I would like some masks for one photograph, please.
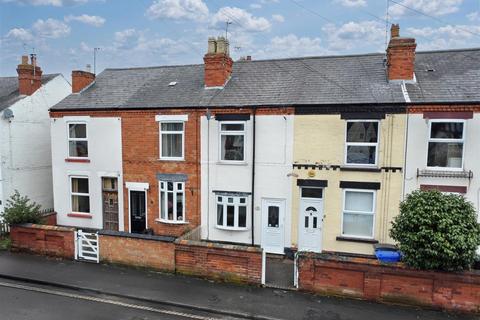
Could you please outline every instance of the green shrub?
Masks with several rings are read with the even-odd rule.
[[[419,269],[435,269],[448,271],[469,269],[475,261],[477,248],[480,244],[480,225],[477,221],[477,217],[473,205],[460,195],[442,193],[438,191],[413,191],[400,205],[400,214],[394,219],[393,226],[390,232],[391,237],[398,242],[399,248],[404,255],[403,260],[407,265]]]
[[[41,206],[32,201],[26,196],[21,196],[19,192],[15,190],[14,194],[8,199],[2,216],[4,221],[9,225],[27,223],[41,223],[44,218],[40,211]]]

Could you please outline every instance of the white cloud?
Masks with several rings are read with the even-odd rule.
[[[22,5],[44,6],[53,6],[60,7],[66,5],[75,5],[84,4],[88,2],[90,0],[2,0],[2,2],[9,3],[16,3]]]
[[[146,14],[148,18],[155,19],[160,19],[164,18],[171,19],[181,19],[199,21],[205,21],[208,16],[209,12],[207,5],[201,0],[157,0],[147,9]]]
[[[36,35],[45,38],[52,38],[52,39],[64,37],[70,34],[71,29],[68,25],[61,21],[50,18],[46,20],[40,19],[35,22],[32,28]]]
[[[253,53],[254,59],[273,58],[284,58],[288,57],[311,56],[328,54],[328,51],[322,45],[322,41],[320,38],[300,37],[294,34],[289,34],[285,36],[277,36],[271,39],[271,41],[263,48]]]
[[[12,28],[6,35],[6,37],[23,41],[31,41],[33,38],[33,36],[29,30],[22,28]]]
[[[70,15],[65,17],[64,20],[67,22],[73,21],[77,21],[82,23],[96,27],[101,27],[106,22],[105,18],[98,16],[84,14],[82,15],[76,16]]]
[[[462,4],[463,0],[403,0],[396,4],[390,7],[390,14],[396,17],[404,15],[408,13],[415,13],[405,7],[408,7],[426,14],[428,15],[439,16],[450,14],[458,11],[461,4]]]
[[[335,2],[339,3],[343,6],[348,7],[363,7],[367,6],[367,4],[366,0],[335,0]]]
[[[278,14],[273,14],[272,16],[272,20],[279,23],[283,23],[285,20],[285,19],[282,15]]]
[[[258,32],[267,31],[271,29],[271,24],[266,18],[262,17],[256,17],[246,10],[235,7],[224,7],[220,8],[218,12],[214,14],[211,20],[212,25],[219,28],[225,28],[225,22],[228,21],[233,22],[232,27],[238,27],[246,31],[251,32]]]
[[[477,11],[473,12],[469,14],[467,14],[467,18],[471,21],[473,22],[476,21],[480,21],[480,11]]]
[[[262,7],[262,5],[258,3],[253,3],[252,5],[251,3],[249,7],[252,9],[261,9]]]
[[[428,38],[426,40],[418,41],[418,46],[420,50],[429,50],[451,48],[458,48],[471,46],[470,42],[475,35],[480,33],[480,26],[456,25],[448,25],[436,28],[427,27],[421,28],[407,28],[407,32],[412,35],[424,38]]]
[[[140,32],[133,28],[129,28],[131,29],[126,29],[122,31],[115,32],[114,37],[114,41],[115,41],[114,45],[116,48],[123,49],[131,49],[136,46],[137,41],[140,36]]]
[[[333,50],[348,50],[364,44],[380,44],[384,39],[385,35],[384,30],[385,26],[381,23],[376,21],[368,21],[354,22],[352,21],[339,26],[328,24],[321,29],[326,33],[329,44],[329,48]]]

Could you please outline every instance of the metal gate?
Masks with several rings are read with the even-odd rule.
[[[96,233],[88,232],[84,232],[81,230],[75,231],[75,256],[77,260],[89,261],[99,263],[99,255],[98,234]]]

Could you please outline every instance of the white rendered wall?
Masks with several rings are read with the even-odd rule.
[[[250,120],[246,122],[246,162],[242,164],[226,164],[219,161],[219,122],[213,118],[209,121],[203,116],[201,120],[201,180],[202,188],[201,192],[202,202],[201,210],[202,232],[202,238],[215,241],[221,241],[252,244],[251,196],[249,196],[247,212],[247,231],[237,231],[223,230],[216,227],[216,200],[214,190],[251,193],[253,132],[253,115]],[[256,148],[254,214],[254,244],[261,244],[262,230],[262,198],[285,199],[284,247],[291,247],[291,178],[287,175],[292,172],[293,142],[293,116],[273,115],[261,115],[256,117]]]
[[[60,75],[45,84],[33,94],[25,97],[9,107],[13,113],[14,117],[8,120],[0,118],[2,187],[3,191],[2,210],[6,200],[13,194],[14,190],[18,190],[21,195],[25,195],[42,206],[43,209],[53,208],[51,148],[49,108],[56,104],[70,94],[72,86]]]
[[[417,168],[421,170],[426,168],[429,128],[429,124],[428,119],[423,119],[423,114],[408,114],[407,150],[405,180],[405,195],[406,195],[419,188],[421,184],[432,185],[461,186],[467,186],[467,192],[464,196],[475,205],[479,218],[480,202],[480,159],[480,113],[474,113],[473,119],[466,120],[464,154],[464,170],[473,172],[473,179],[461,178],[447,178],[417,177]]]
[[[59,225],[99,229],[103,228],[102,186],[101,177],[118,177],[119,223],[120,231],[123,231],[123,196],[121,126],[121,119],[117,117],[63,117],[63,118],[51,118],[53,179],[54,185],[54,207],[57,213],[57,221]],[[68,156],[67,123],[76,120],[85,121],[87,125],[89,163],[77,163],[64,161]],[[70,190],[70,176],[85,176],[89,178],[90,209],[91,219],[69,217],[68,214],[72,212]]]

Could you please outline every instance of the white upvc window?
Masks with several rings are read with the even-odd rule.
[[[350,120],[346,122],[346,132],[345,155],[345,164],[349,165],[370,166],[376,166],[378,157],[379,135],[379,121],[371,120]]]
[[[344,196],[342,222],[342,236],[351,237],[372,239],[374,235],[375,205],[376,191],[372,190],[344,189]]]
[[[246,150],[245,146],[246,140],[246,121],[226,121],[219,123],[220,129],[220,161],[225,162],[234,162],[240,163],[245,161],[246,155]]]
[[[446,169],[459,170],[463,169],[465,129],[466,124],[464,120],[441,120],[431,120],[429,124],[428,149],[427,154],[427,167],[434,169]]]
[[[242,196],[218,195],[216,196],[217,210],[217,227],[221,228],[237,230],[247,229],[247,197]]]
[[[71,204],[71,209],[72,213],[90,214],[90,206],[89,183],[89,178],[84,176],[70,176],[70,182]]]
[[[184,122],[178,121],[164,121],[160,123],[160,159],[165,160],[184,160],[184,141],[185,137],[184,130]]]
[[[87,124],[84,122],[67,122],[68,130],[68,158],[88,158],[88,145],[87,128]]]
[[[160,200],[160,220],[165,222],[176,223],[185,223],[185,182],[179,182],[159,181],[160,186],[159,190],[160,194],[159,196]]]

